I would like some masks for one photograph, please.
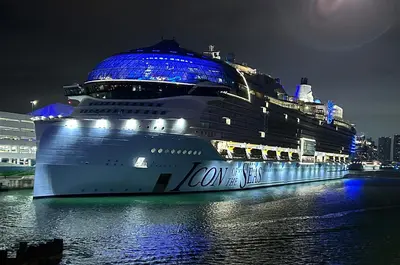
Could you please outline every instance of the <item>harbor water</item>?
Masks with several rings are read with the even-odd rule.
[[[11,247],[17,241],[38,241],[55,238],[64,238],[65,249],[62,264],[271,264],[400,264],[400,178],[355,178],[234,192],[207,193],[161,196],[51,199],[32,200],[32,191],[25,190],[0,193],[0,248]]]

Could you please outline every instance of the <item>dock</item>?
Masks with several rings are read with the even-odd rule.
[[[28,175],[26,176],[20,176],[0,177],[0,191],[4,191],[22,189],[31,189],[33,188],[34,180],[34,176],[32,175]]]
[[[20,242],[18,248],[16,252],[15,257],[8,257],[9,250],[0,250],[0,265],[36,265],[40,264],[53,265],[59,264],[61,262],[64,246],[62,239],[54,239],[45,243],[41,243],[34,245],[30,245],[26,242]]]

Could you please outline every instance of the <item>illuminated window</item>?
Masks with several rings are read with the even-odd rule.
[[[262,112],[265,113],[267,113],[267,108],[265,107],[260,107],[262,108]]]
[[[147,164],[146,159],[145,157],[139,157],[138,159],[137,157],[135,164],[134,162],[134,167],[139,168],[147,168]]]
[[[226,124],[229,125],[231,125],[231,119],[227,117],[223,117],[223,119],[224,119]]]

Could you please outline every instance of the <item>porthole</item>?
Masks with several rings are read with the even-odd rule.
[[[199,150],[198,155],[201,155],[202,152],[200,151]]]
[[[173,148],[171,151],[171,154],[174,154],[175,152],[175,150]]]
[[[151,153],[153,153],[157,150],[154,148],[152,150],[151,148]]]
[[[162,153],[163,149],[159,148],[161,149],[158,149],[158,153]]]
[[[165,128],[166,127],[162,127],[161,130],[164,130]]]
[[[194,150],[193,155],[196,155],[197,153],[197,151],[195,151]]]
[[[183,152],[181,153],[186,154],[187,152],[187,150],[183,150]]]
[[[157,126],[155,126],[154,129],[155,131],[157,128]]]
[[[179,150],[178,149],[177,154],[180,154],[181,152],[181,150]]]
[[[188,155],[191,155],[192,154],[192,150],[189,150],[188,153]]]
[[[169,153],[170,151],[171,150],[167,149],[166,148],[165,153]]]

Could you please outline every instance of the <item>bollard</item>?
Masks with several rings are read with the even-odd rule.
[[[17,260],[18,259],[21,259],[25,254],[26,250],[27,252],[28,247],[28,243],[26,242],[20,242],[19,245],[16,255]]]
[[[63,251],[63,239],[55,239],[53,240],[55,247],[57,255],[58,254],[62,253]]]
[[[8,254],[7,250],[0,250],[0,264],[7,264],[7,258]]]

